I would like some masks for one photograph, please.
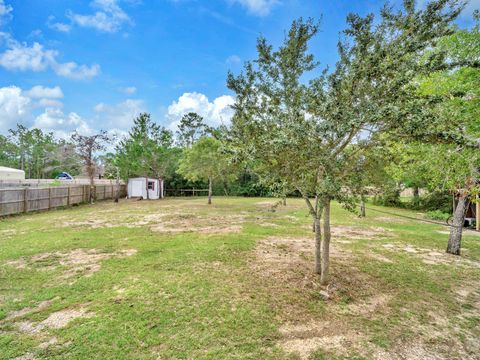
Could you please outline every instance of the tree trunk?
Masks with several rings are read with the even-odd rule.
[[[419,194],[419,188],[418,186],[414,186],[413,189],[413,204],[417,207],[420,201]]]
[[[461,244],[462,234],[465,218],[465,210],[468,204],[468,195],[459,195],[458,203],[455,209],[453,220],[453,224],[450,229],[450,233],[446,252],[452,254],[456,255],[460,255],[461,249]]]
[[[316,232],[315,219],[314,220],[312,224],[312,232],[314,233]],[[315,200],[316,208],[318,205],[318,198],[319,197],[315,196]],[[317,211],[317,207],[316,209],[315,207],[315,212]]]
[[[287,202],[286,197],[283,197],[283,206],[286,206],[287,204]]]
[[[90,175],[90,195],[89,193],[90,199],[89,198],[90,202],[92,205],[94,202],[94,191],[95,189],[93,175],[94,174]]]
[[[116,184],[115,201],[113,202],[118,203],[119,201],[119,190],[120,186],[119,175],[119,169],[117,168],[116,180]]]
[[[208,192],[208,203],[209,205],[212,204],[212,179],[213,178],[209,177],[209,183],[208,187],[209,185]]]
[[[365,201],[362,199],[360,203],[360,217],[366,217],[366,212]]]
[[[414,186],[413,189],[413,193],[414,201],[418,201],[419,197],[419,188],[418,186]]]
[[[149,180],[148,182],[148,177],[146,177],[146,197],[147,195],[146,199],[149,200],[149,193],[148,184]]]
[[[317,215],[314,220],[315,234],[315,273],[321,275],[322,271],[321,260],[321,239],[322,241],[321,232],[320,219],[320,215]]]
[[[322,249],[321,253],[322,257],[321,272],[321,279],[320,281],[322,285],[328,284],[329,268],[329,249],[331,236],[330,225],[330,199],[326,199],[323,206],[323,234]]]

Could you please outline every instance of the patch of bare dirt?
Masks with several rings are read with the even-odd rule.
[[[274,223],[266,222],[259,222],[261,223],[257,224],[263,227],[279,227],[279,225]]]
[[[17,234],[17,230],[15,229],[3,229],[5,230],[0,230],[0,235],[9,237],[10,236],[16,235]]]
[[[296,217],[291,215],[286,215],[282,216],[286,219],[287,219],[291,222],[297,222],[300,220]]]
[[[58,339],[55,337],[51,337],[51,338],[43,342],[38,345],[38,348],[43,350],[49,348],[49,347],[57,344],[58,343]]]
[[[463,255],[461,256],[449,254],[445,252],[441,252],[437,250],[425,248],[417,247],[412,245],[396,244],[383,244],[382,247],[388,250],[396,252],[403,252],[408,253],[421,258],[423,263],[430,265],[452,265],[456,266],[467,267],[480,268],[480,262],[473,260],[468,258]]]
[[[355,315],[367,315],[376,313],[387,307],[388,303],[392,298],[392,296],[388,294],[378,294],[367,298],[347,305],[348,312]]]
[[[188,214],[182,214],[184,215],[171,216],[167,216],[160,222],[152,226],[150,230],[165,233],[177,233],[188,232],[207,233],[217,234],[228,233],[236,233],[241,232],[243,223],[245,222],[245,217],[238,215],[214,216],[208,216]]]
[[[58,329],[66,327],[70,322],[78,318],[85,318],[93,316],[93,314],[88,312],[83,306],[79,306],[81,307],[75,308],[65,309],[52,313],[44,320],[38,323],[33,322],[29,321],[23,321],[16,324],[19,331],[26,333],[33,334],[38,333],[46,329]]]
[[[351,240],[360,239],[369,239],[373,240],[376,238],[380,238],[391,237],[393,236],[392,232],[388,230],[381,227],[362,227],[339,225],[333,225],[331,230],[332,234],[332,239],[338,238],[343,239]]]
[[[102,228],[110,228],[115,227],[116,225],[111,223],[106,219],[96,218],[98,219],[91,219],[83,221],[66,221],[60,224],[63,227],[88,227],[93,229]],[[120,226],[122,225],[120,223],[116,226]]]
[[[463,229],[463,234],[465,235],[480,236],[480,232],[478,231],[473,230]],[[448,235],[450,234],[450,231],[446,230],[437,230],[437,233]]]
[[[255,205],[261,207],[273,207],[278,202],[270,201],[259,201],[261,202],[256,202]]]
[[[397,217],[380,216],[378,217],[373,218],[377,221],[388,223],[402,224],[410,222],[408,220]]]
[[[27,307],[23,309],[16,311],[11,312],[2,320],[4,321],[8,321],[23,317],[28,314],[38,312],[46,309],[57,299],[51,299],[53,300],[48,300],[40,302],[37,306],[33,307]]]
[[[30,353],[26,353],[26,354],[20,356],[13,359],[14,360],[35,360],[37,359],[34,354]]]
[[[314,352],[318,350],[333,352],[339,355],[343,354],[345,355],[354,347],[358,347],[362,339],[360,334],[352,330],[345,328],[344,324],[337,322],[323,321],[325,322],[311,322],[300,324],[294,324],[290,323],[283,325],[280,329],[281,339],[279,345],[287,354],[295,353],[302,359],[306,359]]]
[[[389,238],[394,236],[393,232],[384,228],[380,227],[362,227],[342,225],[332,225],[331,229],[332,241],[334,242],[339,241],[343,242],[347,241],[367,239],[373,240],[381,238]],[[311,230],[311,225],[307,225],[308,229]]]
[[[394,261],[387,257],[379,253],[372,252],[368,252],[368,257],[376,260],[381,262],[388,263],[394,263]]]
[[[111,253],[102,252],[96,249],[75,249],[68,252],[64,252],[42,253],[34,255],[29,258],[25,257],[15,260],[7,262],[6,265],[12,266],[18,269],[33,268],[44,271],[54,270],[58,268],[62,269],[61,279],[66,279],[81,275],[86,277],[90,277],[101,269],[101,261],[114,257],[128,257],[136,254],[137,249],[126,249]]]

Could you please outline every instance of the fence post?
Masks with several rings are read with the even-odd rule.
[[[67,188],[67,206],[70,206],[70,200],[71,192],[71,188],[69,185]]]
[[[28,211],[28,188],[25,188],[24,191],[24,213],[27,213]]]
[[[51,210],[51,205],[52,199],[51,192],[52,188],[50,186],[49,188],[49,196],[48,201],[49,199],[48,206],[48,210]]]
[[[479,231],[480,231],[480,195],[477,195],[476,210],[476,230]]]

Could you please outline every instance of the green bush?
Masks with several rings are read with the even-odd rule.
[[[380,195],[376,195],[373,199],[373,204],[377,205],[395,207],[403,207],[404,204],[402,202],[400,198],[400,189],[396,187],[389,187],[384,189],[384,190]]]
[[[428,217],[434,220],[436,220],[447,221],[450,216],[450,213],[447,213],[440,210],[431,210],[433,211],[429,211],[426,213]]]

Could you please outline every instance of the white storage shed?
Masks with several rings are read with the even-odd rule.
[[[164,191],[163,184],[163,180],[144,177],[140,177],[136,178],[130,178],[128,181],[128,198],[158,199],[163,197]]]
[[[12,168],[4,167],[0,166],[0,180],[25,180],[25,172],[22,170],[20,170]]]

